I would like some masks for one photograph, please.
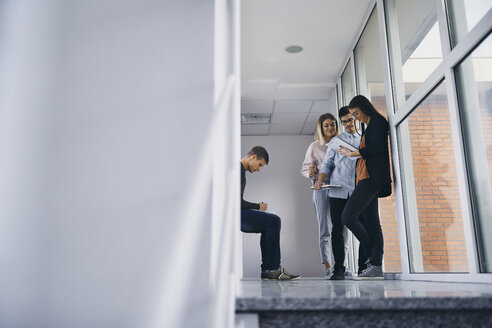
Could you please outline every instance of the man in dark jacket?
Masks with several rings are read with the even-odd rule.
[[[268,165],[269,157],[267,151],[261,146],[254,146],[241,160],[241,231],[248,233],[261,233],[260,244],[262,256],[261,275],[262,280],[290,280],[299,279],[299,275],[291,274],[286,271],[280,264],[280,238],[281,220],[277,215],[265,212],[268,205],[265,203],[253,203],[246,201],[243,197],[246,184],[246,171],[253,173],[261,170],[263,166]]]

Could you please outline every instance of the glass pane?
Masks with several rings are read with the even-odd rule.
[[[411,272],[468,272],[467,256],[463,228],[453,142],[445,83],[443,81],[398,127],[402,168],[404,180],[404,197],[407,225],[408,243]]]
[[[339,87],[338,83],[335,88],[336,90],[337,104],[337,108],[343,107],[342,106],[342,102],[340,96]]]
[[[469,32],[492,7],[492,0],[447,0],[451,26],[451,33],[454,46]]]
[[[398,71],[402,71],[402,76],[393,76],[396,86],[402,86],[404,90],[399,92],[404,94],[398,95],[400,100],[408,98],[423,82],[434,70],[442,61],[442,55],[440,35],[437,19],[437,15],[435,6],[436,2],[427,0],[390,0],[386,2],[386,11],[389,40],[391,47],[391,56],[393,63],[393,72]]]
[[[374,9],[363,32],[354,52],[357,81],[359,89],[359,93],[368,97],[377,110],[387,119],[387,113],[383,79],[383,72],[381,62],[381,51],[378,34],[378,20],[376,8]],[[379,199],[381,225],[383,230],[384,240],[384,272],[401,272],[401,264],[398,228],[396,216],[394,193],[390,197]]]
[[[492,113],[492,37],[490,36],[477,48],[456,68],[456,72],[460,109],[463,122],[466,147],[468,154],[468,166],[470,170],[470,176],[475,214],[475,226],[478,238],[479,252],[482,271],[492,272],[492,223]]]
[[[350,59],[343,73],[341,78],[342,82],[343,105],[347,105],[350,101],[355,95],[355,87],[353,77],[353,75],[352,60]]]

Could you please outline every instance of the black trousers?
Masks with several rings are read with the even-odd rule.
[[[335,270],[341,270],[343,267],[345,259],[345,252],[343,230],[344,226],[342,222],[342,213],[349,199],[333,198],[329,197],[330,207],[330,213],[332,224],[332,231],[331,235],[332,247],[335,262],[334,267]],[[368,258],[367,251],[364,250],[362,245],[360,245],[359,249],[358,270],[365,269],[365,263]],[[359,215],[358,219],[365,227],[365,220],[363,215]]]
[[[257,210],[249,209],[241,209],[241,231],[248,233],[261,233],[260,244],[262,259],[261,270],[277,270],[280,266],[280,260],[281,256],[280,251],[280,241],[281,219],[277,215]]]
[[[371,183],[371,179],[366,179],[359,182],[347,203],[342,213],[342,223],[346,225],[353,233],[360,242],[364,250],[368,250],[371,265],[382,266],[382,261],[384,249],[384,241],[380,223],[378,203],[378,194],[383,187],[376,187]],[[366,226],[358,219],[361,214],[364,216]]]

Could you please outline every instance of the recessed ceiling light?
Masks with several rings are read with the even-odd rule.
[[[259,113],[247,113],[245,114],[241,114],[241,124],[245,125],[252,124],[269,124],[270,122],[271,114]]]
[[[301,46],[295,45],[291,45],[293,46],[288,46],[285,50],[289,53],[298,53],[304,50],[303,49]]]

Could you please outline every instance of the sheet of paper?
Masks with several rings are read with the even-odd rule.
[[[339,147],[344,147],[350,150],[351,151],[355,151],[359,149],[357,148],[338,137],[333,137],[330,142],[326,144],[326,146],[336,151],[337,151],[341,148]],[[352,160],[355,160],[359,158],[361,156],[358,156],[354,157],[346,157]]]

